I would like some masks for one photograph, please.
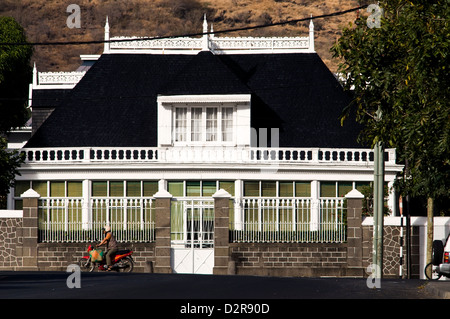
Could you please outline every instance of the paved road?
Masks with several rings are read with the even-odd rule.
[[[212,318],[227,318],[236,317],[235,311],[246,312],[244,318],[284,318],[300,307],[311,306],[310,301],[328,299],[364,299],[368,300],[379,299],[435,299],[436,296],[423,287],[429,282],[418,280],[402,280],[382,279],[380,288],[368,289],[366,279],[346,278],[293,278],[242,276],[223,276],[166,274],[81,273],[78,282],[70,273],[62,272],[0,272],[0,304],[8,303],[7,299],[37,299],[40,306],[45,307],[45,299],[51,306],[55,300],[70,300],[72,307],[74,304],[73,299],[79,299],[83,308],[91,305],[85,301],[99,303],[100,299],[132,299],[141,307],[163,309],[167,315],[163,318],[185,318],[184,312],[196,313],[195,318],[207,317]],[[130,305],[129,301],[117,301],[121,305]],[[321,301],[318,305],[330,305]],[[327,311],[327,306],[319,311]],[[68,279],[70,284],[73,288],[67,286]],[[259,314],[254,314],[257,309]],[[374,307],[372,302],[370,308]],[[249,314],[250,309],[253,315]]]

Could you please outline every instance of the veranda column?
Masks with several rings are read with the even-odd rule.
[[[358,190],[354,189],[344,196],[347,200],[347,263],[349,268],[356,267],[362,267],[362,211],[364,195],[362,195]]]
[[[171,245],[171,203],[172,195],[165,190],[160,190],[154,195],[155,201],[155,265],[154,269],[155,273],[172,273],[171,264],[171,255],[170,251]]]
[[[37,260],[38,254],[38,250],[37,246],[38,242],[38,201],[41,195],[32,189],[30,189],[21,195],[23,199],[23,209],[22,232],[22,264],[23,270],[38,270],[38,264]]]
[[[230,209],[229,204],[231,196],[227,191],[220,189],[212,196],[214,200],[214,261],[213,274],[224,275],[228,274],[229,256],[229,217]]]

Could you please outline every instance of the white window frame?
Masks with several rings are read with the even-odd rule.
[[[250,100],[251,96],[248,94],[238,94],[236,95],[189,95],[167,96],[158,96],[157,100],[158,106],[158,147],[172,146],[249,146],[251,138],[250,117]],[[177,141],[175,138],[175,116],[176,108],[186,108],[186,141]],[[206,113],[208,108],[217,108],[216,131],[216,141],[206,141]],[[201,141],[192,141],[192,125],[191,110],[194,108],[202,108]],[[222,110],[226,108],[232,108],[232,137],[230,141],[223,141],[222,123]]]

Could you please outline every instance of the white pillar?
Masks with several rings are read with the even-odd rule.
[[[311,52],[315,52],[314,37],[314,26],[313,21],[311,18],[309,26],[309,51]],[[310,16],[312,17],[312,15]]]
[[[82,183],[82,193],[83,197],[82,204],[82,228],[83,230],[87,230],[92,228],[92,212],[90,200],[90,195],[91,189],[90,185],[90,180],[83,180]]]
[[[319,230],[320,207],[319,192],[319,183],[317,180],[313,180],[312,182],[311,180],[311,210],[310,229],[311,231],[315,231]]]

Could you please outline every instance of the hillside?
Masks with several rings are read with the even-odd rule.
[[[359,6],[361,1],[353,0],[236,0],[81,0],[75,1],[59,0],[0,0],[0,15],[11,15],[25,28],[29,42],[61,41],[82,41],[103,40],[105,17],[109,17],[111,36],[162,36],[202,31],[202,14],[207,13],[208,22],[213,23],[215,31],[247,26],[279,22],[284,20],[295,19],[341,11]],[[33,60],[40,71],[71,71],[79,67],[79,54],[101,54],[103,44],[92,44],[90,45],[53,46],[36,46]],[[315,46],[318,53],[332,71],[336,71],[336,61],[332,60],[329,49],[339,36],[342,27],[355,19],[357,13],[350,13],[342,16],[315,20]],[[235,35],[270,36],[308,36],[308,22],[298,24],[272,27],[230,34]],[[81,9],[81,28],[67,28],[66,19],[70,14],[65,11],[70,3],[77,3]]]

